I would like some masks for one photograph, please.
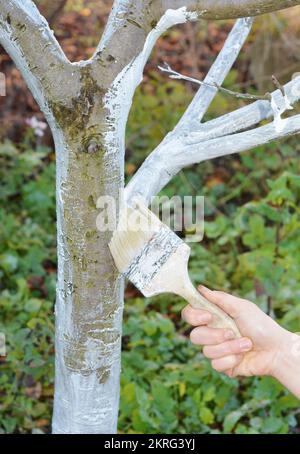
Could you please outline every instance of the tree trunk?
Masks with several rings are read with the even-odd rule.
[[[95,108],[76,117],[73,108],[68,112],[60,107],[52,106],[58,122],[58,127],[53,128],[57,157],[57,219],[58,241],[58,275],[56,309],[56,373],[53,433],[83,434],[116,433],[117,424],[119,389],[121,334],[123,299],[123,281],[118,276],[108,249],[111,232],[99,232],[96,226],[98,197],[108,194],[118,200],[120,187],[123,187],[123,145],[113,133],[107,141],[107,129],[117,130],[111,122],[108,126],[104,110],[97,107],[94,99],[91,103]],[[88,96],[83,101],[88,105]]]

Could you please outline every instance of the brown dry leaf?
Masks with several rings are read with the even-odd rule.
[[[208,188],[212,188],[216,186],[220,185],[224,183],[223,179],[219,176],[213,176],[207,179],[209,180],[206,181],[206,185]]]
[[[136,170],[136,165],[132,163],[127,163],[126,166],[126,174],[129,175],[133,175],[133,174]]]
[[[40,419],[35,422],[35,426],[39,428],[41,427],[48,426],[50,423],[51,422],[47,419]]]
[[[31,397],[38,399],[41,397],[42,391],[42,387],[41,383],[37,382],[34,386],[25,388],[25,392],[26,396]]]
[[[90,16],[92,12],[90,8],[84,8],[80,11],[80,15],[84,17],[88,17]]]
[[[47,388],[43,388],[42,391],[42,396],[45,397],[52,397],[54,393],[54,388],[55,387],[51,386]]]

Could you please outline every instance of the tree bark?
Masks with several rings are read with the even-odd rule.
[[[119,391],[121,335],[123,298],[123,281],[118,275],[108,250],[108,244],[111,233],[97,231],[97,198],[108,194],[118,200],[120,189],[123,185],[123,147],[113,136],[109,144],[105,140],[105,128],[94,125],[94,119],[97,114],[97,124],[105,123],[105,114],[103,109],[98,107],[85,118],[80,116],[74,118],[72,112],[67,113],[62,109],[60,118],[56,110],[58,126],[54,131],[57,159],[57,212],[58,272],[57,295],[55,311],[56,319],[56,373],[53,433],[84,434],[115,433],[117,426]]]
[[[190,11],[197,11],[200,19],[226,19],[239,18],[247,16],[257,16],[263,14],[281,10],[287,8],[292,7],[300,3],[298,0],[159,0],[162,6],[162,10],[163,12],[170,8],[174,8],[175,9],[184,6]]]

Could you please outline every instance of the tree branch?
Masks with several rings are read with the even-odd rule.
[[[76,67],[72,65],[66,57],[44,17],[40,14],[34,3],[30,0],[0,0],[0,42],[12,58],[26,81],[40,107],[46,114],[49,113],[47,100],[57,101],[66,100],[66,92],[71,99],[77,88],[76,83]],[[79,83],[79,74],[77,80]]]
[[[282,129],[277,129],[275,122],[250,130],[235,134],[229,135],[195,144],[184,147],[184,152],[179,148],[173,153],[171,158],[172,166],[167,171],[171,173],[174,172],[176,173],[184,167],[210,159],[228,155],[239,152],[245,151],[255,147],[299,133],[300,129],[300,114],[298,114],[286,119],[282,120]]]
[[[207,160],[247,150],[300,132],[300,115],[296,115],[283,121],[284,128],[279,131],[275,126],[274,122],[269,124],[255,129],[232,135],[228,135],[218,138],[191,145],[187,145],[181,142],[171,142],[159,153],[152,153],[146,160],[140,170],[136,175],[135,188],[139,187],[138,193],[146,200],[150,202],[152,196],[157,194],[182,168]],[[130,187],[129,186],[126,196],[128,198]]]
[[[135,2],[124,0],[115,0],[111,13],[99,44],[90,62],[94,68],[94,76],[97,80],[101,71],[102,86],[109,87],[123,69],[132,64],[136,67],[139,66],[139,82],[143,71],[144,67],[158,38],[166,31],[174,25],[197,19],[197,14],[193,13],[187,11],[185,6],[174,10],[171,5],[168,10],[160,14],[155,1],[151,0],[142,0]],[[134,63],[139,58],[139,65]]]
[[[169,8],[178,8],[184,5],[188,8],[189,11],[196,11],[201,19],[229,19],[250,16],[255,16],[280,10],[295,6],[300,4],[300,0],[229,0],[162,0],[162,8],[164,12]]]
[[[225,79],[236,60],[251,30],[253,22],[253,18],[244,18],[237,20],[228,36],[224,45],[210,69],[204,81],[206,84],[213,84],[222,85]],[[194,98],[171,135],[178,134],[188,129],[189,130],[198,127],[205,114],[219,89],[203,86],[198,91]]]
[[[279,123],[273,110],[276,105],[279,112],[283,112],[300,99],[300,75],[283,87],[285,96],[280,89],[274,91],[271,95],[273,102],[273,109],[270,101],[257,101],[251,105],[244,107],[215,120],[200,125],[199,131],[187,133],[183,136],[174,136],[171,140],[156,148],[145,161],[127,186],[125,193],[127,200],[137,193],[149,201],[153,195],[157,194],[182,168],[209,159],[243,151],[262,144],[299,132],[300,128],[300,114],[284,120]],[[274,121],[266,126],[245,131],[265,119],[269,118],[274,115]]]
[[[151,165],[154,161],[152,159],[152,155],[160,154],[165,148],[169,142],[173,143],[189,135],[191,131],[197,131],[201,121],[210,104],[214,98],[218,90],[206,85],[200,87],[193,100],[176,126],[164,139],[152,153],[131,180],[125,191],[125,196],[128,200],[136,194],[140,194],[147,189],[145,183],[148,178],[152,178],[152,172],[153,172],[159,186],[159,181],[164,181],[164,177],[161,176],[160,171],[155,164],[151,171]],[[237,20],[223,47],[209,71],[205,79],[205,83],[210,84],[215,83],[221,85],[235,61],[251,29],[252,23],[252,19],[246,18]],[[155,194],[150,191],[149,197]]]
[[[118,133],[117,137],[118,147],[125,148],[125,133],[126,123],[136,88],[142,80],[144,68],[158,38],[167,30],[174,25],[184,23],[188,20],[196,19],[196,15],[187,12],[185,7],[175,10],[171,9],[166,12],[146,36],[136,35],[131,29],[128,42],[126,33],[124,36],[124,22],[120,29],[117,34],[115,30],[106,32],[102,41],[101,48],[95,55],[91,61],[86,63],[91,65],[93,79],[102,84],[106,92],[104,99],[104,106],[109,114],[106,116],[108,129],[115,137],[116,124]],[[106,60],[112,60],[116,63],[106,66],[103,62],[103,56],[113,49],[115,50],[114,54],[106,57]],[[119,2],[117,2],[116,10],[113,16],[119,21],[118,10],[120,15],[123,9],[118,9]],[[121,5],[136,5],[138,2],[120,2]],[[129,21],[127,14],[134,11],[129,9],[124,13]],[[114,23],[114,27],[121,26]],[[117,43],[120,38],[122,43]],[[114,56],[118,54],[118,59]],[[104,71],[102,67],[103,63],[104,65]],[[113,21],[113,17],[109,20]]]
[[[238,109],[233,112],[229,113],[205,123],[198,124],[196,130],[192,131],[186,139],[186,144],[191,144],[224,136],[245,130],[253,127],[262,121],[271,118],[273,115],[273,111],[269,101],[256,101],[256,102]],[[292,105],[300,100],[300,76],[298,76],[283,86],[284,92],[290,103]],[[280,105],[284,102],[281,90],[277,89],[271,95],[278,105]]]

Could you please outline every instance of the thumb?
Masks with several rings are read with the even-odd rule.
[[[219,307],[232,317],[237,319],[242,310],[242,304],[244,309],[247,301],[224,292],[220,291],[213,291],[202,285],[198,287],[199,292],[209,301]]]

